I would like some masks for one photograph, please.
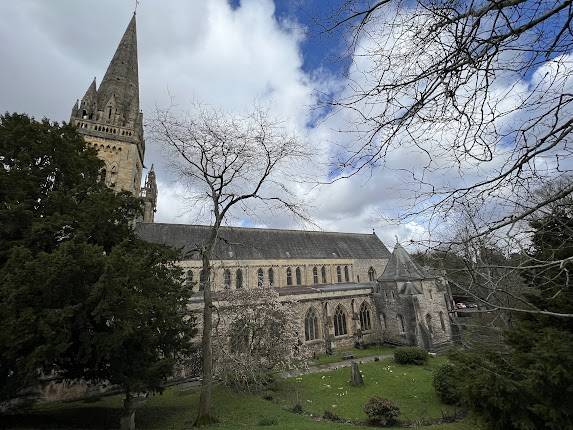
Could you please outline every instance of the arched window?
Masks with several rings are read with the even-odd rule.
[[[345,282],[349,282],[350,281],[349,272],[348,266],[344,266],[344,270]]]
[[[231,273],[229,269],[225,269],[224,272],[224,288],[226,289],[230,289],[231,287]]]
[[[429,314],[427,314],[426,317],[425,316],[427,326],[430,333],[433,334],[432,319],[431,315]]]
[[[193,290],[194,286],[194,274],[192,270],[188,270],[186,276],[186,285],[189,289]]]
[[[371,326],[370,311],[368,305],[364,302],[363,302],[360,308],[359,314],[360,324],[362,330],[365,331],[371,330]]]
[[[297,285],[301,285],[302,283],[301,271],[299,267],[297,267],[295,271],[296,277],[296,281]]]
[[[317,314],[314,308],[310,308],[306,313],[305,322],[305,340],[307,341],[314,340],[319,338],[319,334],[318,330],[319,326]]]
[[[325,266],[322,266],[321,271],[322,283],[325,284],[327,283],[326,270]]]
[[[376,274],[374,268],[372,267],[370,267],[368,271],[368,275],[369,279],[370,282],[374,282],[376,278]]]
[[[384,329],[387,329],[387,318],[385,313],[383,313],[382,316],[382,318]]]
[[[446,331],[445,321],[444,320],[444,316],[442,311],[440,311],[439,314],[440,322],[442,331]]]
[[[287,281],[287,285],[290,286],[292,285],[292,271],[290,267],[288,267],[286,271]]]
[[[107,171],[105,168],[101,170],[99,174],[99,181],[104,182],[105,184],[107,175]]]
[[[341,267],[339,266],[338,265],[336,269],[337,277],[337,281],[338,283],[342,282],[342,278]]]
[[[399,321],[400,334],[401,333],[405,333],[405,326],[404,319],[402,315],[398,314],[397,317]]]
[[[317,267],[314,267],[313,270],[313,282],[314,284],[318,284],[319,282],[318,275],[318,271]]]
[[[335,336],[339,336],[346,335],[347,333],[346,319],[346,315],[341,306],[339,305],[336,309],[334,316],[334,326]]]
[[[239,289],[243,287],[243,273],[241,269],[237,269],[236,274],[236,288]]]
[[[271,288],[274,284],[274,272],[273,268],[269,268],[268,271],[268,277],[269,285]]]
[[[259,287],[263,287],[264,276],[262,268],[259,268],[257,272],[257,286]]]

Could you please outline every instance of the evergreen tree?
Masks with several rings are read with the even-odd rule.
[[[103,164],[72,126],[53,124],[46,120],[38,123],[24,114],[0,115],[0,310],[0,398],[8,398],[39,382],[44,375],[56,375],[62,378],[80,378],[94,382],[108,381],[121,386],[126,395],[127,409],[134,393],[160,390],[161,382],[173,373],[175,362],[191,352],[191,338],[194,333],[193,320],[187,315],[186,308],[191,292],[181,284],[182,272],[176,265],[178,252],[162,246],[149,244],[136,238],[132,229],[133,221],[141,212],[141,201],[126,192],[115,193],[97,179]]]
[[[573,293],[570,277],[573,267],[573,207],[571,199],[565,199],[552,207],[550,212],[530,222],[533,232],[530,263],[525,270],[524,278],[532,292],[527,295],[532,313],[519,314],[512,328],[505,333],[505,344],[496,349],[452,354],[459,389],[463,402],[482,416],[492,429],[560,429],[573,428],[573,325],[573,318],[543,314],[536,311],[547,311],[562,314],[573,314]]]

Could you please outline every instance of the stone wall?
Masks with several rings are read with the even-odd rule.
[[[98,152],[98,157],[105,162],[106,176],[106,184],[117,191],[122,190],[128,191],[138,196],[140,192],[142,169],[142,162],[137,145],[128,142],[100,137],[84,135],[84,138],[89,147],[95,148]]]
[[[379,315],[381,325],[383,329],[383,339],[387,342],[406,345],[417,345],[430,350],[435,349],[452,342],[452,333],[446,300],[448,296],[447,285],[443,279],[429,279],[421,281],[415,281],[414,283],[420,294],[406,295],[397,293],[403,288],[402,282],[383,282],[374,290],[373,299]]]

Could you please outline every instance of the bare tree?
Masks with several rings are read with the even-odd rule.
[[[158,111],[152,126],[152,136],[170,151],[173,166],[187,188],[189,199],[210,211],[211,228],[208,239],[196,250],[202,261],[202,273],[200,281],[204,299],[202,343],[202,385],[198,416],[194,425],[203,426],[214,422],[211,405],[213,372],[212,340],[213,324],[213,292],[211,264],[214,250],[220,238],[219,229],[234,210],[247,212],[254,206],[268,210],[279,209],[288,211],[296,217],[306,219],[300,204],[288,187],[288,172],[292,166],[305,156],[302,146],[296,138],[286,132],[281,123],[273,119],[261,108],[244,117],[227,114],[212,108],[197,106],[192,115],[180,115],[170,110]]]
[[[345,149],[338,151],[334,163],[339,173],[336,180],[350,177],[363,170],[383,167],[403,176],[409,199],[397,216],[399,221],[413,220],[425,222],[432,234],[439,226],[449,234],[457,214],[472,208],[472,228],[457,239],[434,234],[428,244],[434,247],[449,245],[478,247],[483,238],[506,247],[510,253],[521,252],[528,247],[528,222],[550,205],[572,194],[573,182],[563,180],[572,174],[571,141],[573,126],[573,61],[572,2],[568,0],[533,0],[469,1],[431,0],[412,3],[395,0],[368,1],[344,0],[325,24],[325,31],[347,30],[351,34],[348,53],[353,57],[345,90],[325,98],[334,115],[342,115],[346,121],[339,131],[348,131]],[[407,153],[409,165],[395,164],[396,153]],[[525,306],[516,306],[517,311],[538,312]],[[546,184],[561,180],[561,186],[550,188]],[[560,261],[548,261],[541,264],[556,265]],[[545,189],[541,196],[536,190]]]
[[[297,302],[280,300],[278,291],[266,286],[262,288],[251,289],[227,290],[218,297],[218,301],[224,304],[218,308],[220,317],[216,326],[215,357],[216,365],[216,374],[223,384],[240,391],[257,391],[267,385],[277,371],[294,369],[304,367],[307,359],[311,358],[308,348],[301,343],[299,332],[299,321]]]

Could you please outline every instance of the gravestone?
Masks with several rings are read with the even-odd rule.
[[[352,363],[351,372],[351,385],[355,386],[362,385],[364,384],[363,379],[359,369],[357,361]]]

